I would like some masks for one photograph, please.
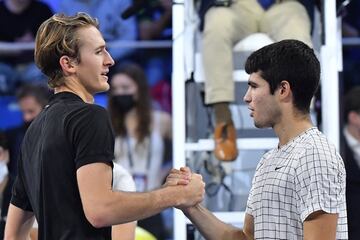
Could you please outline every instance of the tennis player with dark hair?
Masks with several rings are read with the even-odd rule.
[[[320,64],[312,49],[302,42],[295,40],[284,40],[256,50],[247,60],[245,68],[249,76],[248,89],[243,99],[247,104],[256,127],[261,128],[272,127],[279,139],[279,146],[265,154],[257,166],[247,204],[243,229],[239,229],[220,221],[200,204],[193,207],[183,209],[185,214],[207,239],[225,240],[238,239],[262,239],[331,240],[348,239],[345,188],[346,175],[343,162],[335,148],[317,128],[312,124],[309,113],[311,100],[318,87],[320,76]],[[189,169],[185,168],[181,170],[173,170],[168,177],[168,182],[172,184],[190,173]]]

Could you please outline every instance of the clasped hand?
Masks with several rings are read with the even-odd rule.
[[[199,174],[192,173],[188,167],[183,167],[179,169],[181,170],[176,169],[172,169],[166,179],[165,187],[174,186],[180,186],[184,189],[184,194],[180,200],[178,205],[174,206],[182,210],[196,205],[203,201],[205,193],[205,184],[202,179],[202,176]]]

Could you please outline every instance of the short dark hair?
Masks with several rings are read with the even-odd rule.
[[[348,114],[352,111],[356,112],[360,114],[360,86],[357,86],[351,90],[345,95],[344,104],[344,111],[345,121],[347,124],[348,120]]]
[[[35,98],[38,103],[43,107],[47,104],[51,94],[50,90],[45,86],[41,85],[26,84],[26,85],[21,86],[16,93],[17,102],[26,97],[27,97],[31,96]]]
[[[320,79],[320,64],[313,50],[301,41],[289,39],[290,40],[284,40],[268,45],[256,51],[250,55],[246,62],[245,67],[246,72],[249,74],[259,71],[261,77],[265,79],[270,85],[270,93],[273,94],[283,80],[285,80],[289,82],[293,95],[294,106],[302,112],[309,113],[309,111],[311,100],[318,87]]]

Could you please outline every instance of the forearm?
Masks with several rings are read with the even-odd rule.
[[[27,233],[22,231],[17,232],[5,233],[4,240],[25,240],[29,239],[30,233],[30,228],[29,231]]]
[[[234,239],[239,240],[244,240],[251,239],[246,237],[245,233],[240,229],[234,227],[221,221],[215,217],[212,213],[199,204],[195,206],[184,210],[184,213],[191,221],[205,238],[209,240],[230,240]]]
[[[195,205],[203,200],[205,185],[200,175],[194,174],[190,183],[186,185],[180,185],[166,186],[154,191],[144,193],[124,192],[113,191],[111,185],[112,169],[105,164],[95,163],[86,165],[80,168],[77,173],[78,182],[80,195],[85,215],[88,221],[95,227],[101,227],[120,224],[145,218],[156,214],[169,207],[187,207]]]
[[[127,192],[120,192],[112,191],[97,204],[92,205],[97,207],[94,213],[96,216],[94,220],[94,225],[98,227],[107,226],[125,223],[141,219],[143,219],[156,214],[169,207],[178,205],[178,197],[174,197],[179,193],[179,187],[167,187],[155,191],[143,193]]]

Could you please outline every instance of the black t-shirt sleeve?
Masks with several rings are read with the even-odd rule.
[[[75,152],[75,164],[77,169],[84,165],[97,162],[102,162],[107,163],[112,166],[112,161],[114,158],[114,136],[109,117],[105,109],[96,105],[90,104],[75,112],[69,116],[67,124],[65,125],[67,134]]]

